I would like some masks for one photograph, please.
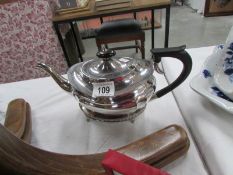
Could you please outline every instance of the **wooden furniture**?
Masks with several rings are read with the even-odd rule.
[[[13,134],[17,137],[25,142],[30,144],[31,140],[32,128],[31,113],[31,109],[29,103],[28,103],[23,99],[14,99],[8,104],[4,126]]]
[[[218,16],[232,15],[233,13],[233,1],[231,0],[222,1],[210,0],[206,0],[205,2],[204,15],[205,17]]]
[[[114,43],[128,41],[135,41],[135,45],[131,46],[124,46],[112,48],[115,50],[126,49],[132,48],[136,48],[136,53],[138,53],[138,49],[140,50],[142,55],[142,59],[145,59],[145,49],[144,45],[145,39],[145,34],[143,30],[141,28],[139,23],[134,19],[125,19],[121,20],[116,20],[108,22],[103,23],[99,30],[98,30],[96,38],[96,43],[99,51],[100,49],[101,51],[101,45],[104,44]],[[138,41],[140,41],[140,45],[139,43]]]
[[[38,149],[30,145],[11,134],[11,133],[0,124],[0,168],[2,173],[14,175],[14,174],[35,175],[52,175],[56,174],[63,175],[71,174],[76,175],[105,175],[104,170],[101,165],[104,153],[88,155],[69,155],[59,154]],[[162,167],[175,160],[187,152],[190,144],[188,137],[185,131],[182,127],[175,125],[171,125],[161,130],[123,147],[116,150],[130,157],[143,162],[154,165],[157,167]]]
[[[94,0],[90,0],[89,9],[84,11],[65,14],[55,14],[53,18],[53,23],[55,30],[57,34],[66,59],[67,59],[67,62],[68,66],[72,66],[69,62],[66,50],[64,44],[62,36],[59,28],[59,24],[69,24],[74,34],[76,42],[78,53],[81,53],[79,47],[77,38],[75,34],[74,29],[75,22],[88,19],[95,18],[100,18],[101,24],[103,21],[103,17],[122,14],[127,13],[134,13],[135,17],[137,12],[150,10],[151,12],[151,27],[152,25],[151,32],[151,47],[154,48],[154,10],[157,9],[166,9],[165,35],[165,38],[164,47],[168,47],[169,31],[170,15],[170,11],[171,1],[169,0],[146,0],[148,1],[140,0],[133,0],[130,7],[101,11],[97,11],[95,8],[95,2]],[[81,61],[83,61],[82,57],[83,56],[79,55]]]
[[[0,4],[9,3],[16,2],[18,0],[0,0]]]

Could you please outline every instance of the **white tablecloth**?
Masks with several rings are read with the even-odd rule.
[[[186,50],[190,53],[193,61],[193,68],[191,73],[187,80],[183,84],[173,91],[175,97],[182,114],[188,126],[193,134],[202,155],[212,175],[233,175],[233,115],[223,110],[195,92],[188,86],[192,78],[200,71],[201,67],[208,55],[210,55],[214,47],[204,47],[202,48],[190,49]],[[179,62],[173,59],[168,58],[164,58],[162,62],[165,70],[165,74],[169,82],[173,81],[178,74],[182,66]]]
[[[171,93],[161,98],[150,102],[142,115],[138,117],[134,123],[127,122],[113,123],[106,123],[94,121],[87,122],[85,116],[79,108],[78,103],[72,95],[68,94],[59,88],[57,84],[50,78],[42,78],[33,80],[4,84],[0,85],[0,109],[3,123],[5,110],[9,102],[16,98],[23,98],[30,103],[32,110],[32,125],[33,129],[32,138],[32,145],[50,151],[69,154],[85,154],[99,152],[118,147],[143,137],[155,131],[163,128],[171,124],[177,124],[182,126],[187,130],[173,96]],[[173,175],[205,175],[207,174],[200,157],[191,137],[190,136],[191,145],[187,154],[166,167],[164,168]],[[157,82],[159,85],[159,89],[167,84],[164,76],[157,75]]]

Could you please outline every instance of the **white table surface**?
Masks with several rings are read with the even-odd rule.
[[[190,75],[183,84],[173,91],[175,97],[182,114],[196,141],[200,151],[204,159],[211,174],[216,175],[233,175],[233,115],[225,111],[219,107],[215,105],[204,97],[200,95],[195,92],[190,88],[189,84],[192,78],[197,74],[198,74],[207,56],[211,54],[214,47],[204,47],[202,48],[196,48],[187,50],[191,56],[193,61],[193,66],[192,71]],[[164,58],[162,61],[166,77],[169,82],[173,81],[178,74],[182,66],[180,62],[173,59],[168,58]]]
[[[33,129],[32,134],[32,145],[50,151],[69,154],[84,154],[100,152],[119,147],[136,140],[165,127],[171,124],[177,124],[184,127],[188,132],[172,94],[170,93],[159,99],[154,100],[149,103],[144,113],[139,116],[134,123],[127,122],[113,123],[106,123],[94,121],[87,122],[85,116],[79,108],[78,103],[73,96],[65,92],[50,78],[43,78],[39,79],[25,81],[5,84],[0,84],[0,108],[2,120],[1,122],[3,123],[7,105],[10,101],[16,98],[22,98],[30,103],[32,111],[32,125]],[[191,142],[190,148],[187,154],[164,168],[167,171],[174,175],[207,175],[205,168],[191,137],[189,137]],[[159,88],[166,85],[167,83],[164,76],[156,75]]]

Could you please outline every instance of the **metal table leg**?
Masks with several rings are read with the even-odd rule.
[[[81,62],[83,62],[83,60],[80,48],[78,42],[77,36],[75,30],[74,31],[74,26],[73,22],[70,22],[71,29],[74,37],[77,49],[79,54],[79,59],[80,57]]]
[[[103,24],[103,17],[100,17],[100,23]],[[104,44],[104,46],[107,50],[108,49],[108,45],[106,44]]]
[[[170,5],[166,7],[166,17],[165,32],[165,40],[164,47],[167,48],[168,46],[169,38],[169,34],[170,20]]]
[[[54,22],[53,23],[54,28],[59,40],[61,46],[66,60],[68,67],[72,66],[71,65],[70,61],[68,57],[68,55],[66,51],[63,39],[59,29],[59,24]]]
[[[100,21],[102,25],[103,22],[103,17],[100,17]]]
[[[133,14],[135,21],[137,18],[136,12],[135,11]]]
[[[151,33],[152,45],[151,46],[153,50],[154,47],[154,9],[152,9],[151,12]]]

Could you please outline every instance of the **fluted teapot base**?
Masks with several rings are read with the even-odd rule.
[[[141,108],[132,113],[113,115],[109,115],[108,113],[108,115],[100,113],[95,112],[90,110],[86,108],[80,104],[79,105],[81,109],[84,113],[87,118],[87,119],[96,120],[104,122],[116,122],[129,121],[133,122],[137,116],[138,117],[145,109],[145,107],[143,108]]]

